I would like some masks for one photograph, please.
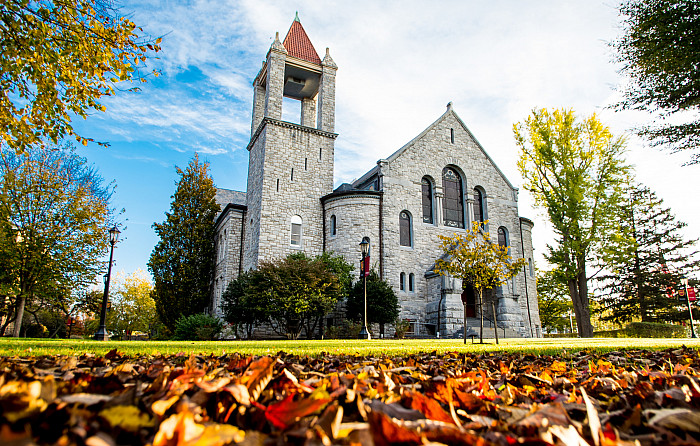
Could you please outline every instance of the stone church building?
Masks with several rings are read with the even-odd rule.
[[[321,60],[297,17],[282,43],[277,35],[253,84],[253,105],[247,186],[246,192],[218,189],[217,198],[222,210],[216,221],[217,258],[212,300],[213,313],[220,313],[220,298],[229,283],[243,271],[256,268],[259,262],[277,259],[301,250],[311,257],[327,251],[341,255],[358,269],[361,256],[359,244],[365,235],[371,239],[371,265],[396,290],[401,306],[400,318],[410,321],[409,335],[449,337],[461,333],[464,298],[470,327],[478,327],[479,312],[471,286],[463,290],[461,281],[439,276],[433,272],[435,260],[443,254],[438,236],[464,232],[475,221],[488,221],[487,228],[502,243],[510,246],[512,257],[528,259],[529,265],[509,283],[492,293],[497,302],[497,323],[500,335],[528,337],[541,336],[535,281],[531,232],[534,223],[518,215],[518,191],[506,178],[450,105],[435,122],[352,184],[345,183],[334,189],[335,88],[337,66],[327,50]],[[300,101],[300,123],[282,121],[283,96]],[[491,309],[484,309],[485,318],[493,320]],[[327,324],[339,323],[331,317]]]

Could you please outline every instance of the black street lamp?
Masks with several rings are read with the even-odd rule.
[[[361,251],[362,255],[362,267],[361,269],[363,277],[364,283],[364,324],[359,334],[359,339],[372,339],[367,327],[367,276],[369,272],[368,269],[369,266],[366,260],[369,255],[370,241],[369,237],[365,236],[360,244]]]
[[[100,317],[100,325],[94,337],[97,340],[105,341],[109,340],[105,325],[106,321],[106,315],[109,291],[109,285],[111,276],[111,272],[113,260],[113,255],[114,247],[118,239],[120,232],[115,224],[115,226],[109,230],[109,240],[111,247],[109,264],[107,273],[104,281],[105,285]]]

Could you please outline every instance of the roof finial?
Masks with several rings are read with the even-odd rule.
[[[447,108],[449,110],[451,110],[453,105],[451,100],[449,103],[448,101]]]
[[[298,15],[298,11],[295,11],[295,17],[294,21],[299,22],[300,22],[299,16]]]

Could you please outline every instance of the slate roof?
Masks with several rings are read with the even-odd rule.
[[[246,205],[246,193],[244,192],[231,190],[227,189],[217,188],[216,191],[215,200],[222,210],[229,204],[239,205],[244,206]]]
[[[299,20],[298,15],[293,22],[284,40],[283,44],[289,55],[313,63],[320,65],[321,64],[321,60]]]

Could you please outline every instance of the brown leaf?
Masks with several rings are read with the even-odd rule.
[[[388,446],[396,444],[421,444],[421,438],[416,432],[410,429],[393,422],[388,416],[379,412],[371,412],[369,415],[369,421],[376,446]]]
[[[649,426],[659,426],[668,429],[679,429],[690,432],[700,432],[700,412],[687,409],[661,409],[659,410],[648,410],[644,411],[644,415],[649,419]]]
[[[584,388],[582,386],[580,389],[583,400],[585,404],[588,418],[588,422],[591,433],[595,446],[600,446],[602,431],[600,420],[598,413],[587,394]]]
[[[239,383],[247,387],[249,393],[252,399],[256,401],[262,392],[273,377],[273,369],[276,359],[268,356],[264,356],[250,364],[239,380]]]

